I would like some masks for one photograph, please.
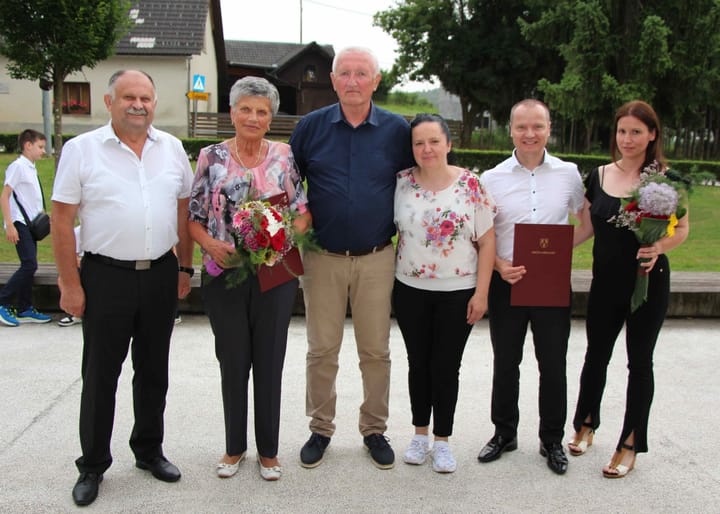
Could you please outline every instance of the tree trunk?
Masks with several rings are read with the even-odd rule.
[[[63,145],[62,134],[62,103],[64,96],[64,76],[57,71],[53,71],[53,96],[52,107],[54,126],[54,132],[53,143],[55,162],[55,169],[57,172],[57,169]]]
[[[462,118],[463,123],[461,135],[460,146],[462,148],[470,148],[471,146],[473,126],[475,116],[474,115],[474,110],[468,100],[461,99],[462,114]]]
[[[585,132],[584,151],[585,153],[589,152],[591,146],[594,123],[594,119],[589,119],[585,125]]]

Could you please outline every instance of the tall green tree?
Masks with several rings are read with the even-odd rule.
[[[399,83],[399,79],[397,75],[397,69],[395,65],[389,70],[381,70],[381,80],[375,92],[374,91],[373,97],[379,101],[387,101],[390,91]]]
[[[669,43],[672,68],[656,85],[657,91],[655,105],[659,110],[666,124],[673,128],[668,132],[672,137],[669,142],[671,152],[678,156],[707,159],[720,157],[720,59],[720,0],[690,0],[680,3],[668,0],[654,2],[656,15],[663,15],[671,32]]]
[[[708,98],[708,89],[700,90],[710,75],[716,74],[718,53],[707,50],[717,46],[718,0],[690,0],[680,3],[673,0],[530,0],[530,5],[545,12],[538,21],[523,24],[523,33],[529,41],[546,48],[557,48],[565,63],[562,79],[558,81],[541,78],[539,85],[552,109],[573,122],[581,122],[584,130],[582,149],[587,150],[595,139],[598,125],[608,126],[613,110],[623,102],[637,98],[651,102],[665,120],[678,119],[686,112],[681,96]],[[671,106],[666,101],[670,96],[680,101]],[[689,47],[697,50],[691,55],[681,49]],[[708,54],[715,55],[715,65],[711,64]],[[674,93],[669,95],[668,83]],[[689,25],[700,30],[688,30]]]
[[[377,13],[373,22],[394,38],[399,46],[397,65],[398,73],[413,80],[439,80],[445,90],[458,96],[462,107],[463,129],[460,146],[468,146],[476,120],[486,109],[497,119],[507,119],[510,107],[517,101],[533,93],[540,69],[556,69],[545,50],[532,46],[521,34],[517,19],[523,17],[529,20],[532,14],[523,1],[511,0],[406,0],[397,2],[396,7]]]
[[[38,81],[41,87],[53,89],[54,148],[57,163],[62,149],[62,116],[63,82],[68,75],[85,67],[94,67],[98,62],[106,59],[113,53],[116,44],[129,28],[129,3],[123,0],[34,0],[30,1],[0,0],[0,53],[9,59],[8,72],[12,78]]]

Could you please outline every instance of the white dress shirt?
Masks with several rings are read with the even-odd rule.
[[[514,152],[512,156],[480,176],[480,182],[493,198],[497,207],[497,211],[494,221],[496,237],[496,252],[498,257],[513,262],[514,227],[516,223],[555,224],[567,224],[569,212],[578,213],[582,208],[584,201],[584,190],[582,180],[575,164],[563,161],[550,155],[545,151],[543,162],[533,170],[528,170],[519,163]]]
[[[81,250],[124,260],[157,259],[177,244],[177,200],[189,197],[192,180],[192,171],[186,154],[179,139],[167,133],[150,127],[141,159],[126,145],[120,141],[109,124],[73,138],[64,145],[54,185],[52,200],[79,206]]]

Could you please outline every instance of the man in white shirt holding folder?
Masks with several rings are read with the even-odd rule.
[[[511,157],[481,175],[480,181],[496,202],[497,213],[494,219],[496,235],[496,259],[489,295],[489,323],[494,357],[491,417],[496,433],[479,453],[478,460],[485,463],[499,459],[503,452],[517,449],[519,370],[528,323],[531,327],[539,371],[539,426],[540,452],[553,472],[563,475],[567,469],[567,459],[562,446],[567,407],[566,376],[566,358],[571,312],[570,307],[531,307],[510,305],[511,286],[521,280],[527,271],[523,265],[513,266],[514,229],[516,223],[555,224],[568,224],[568,213],[580,213],[584,198],[583,184],[576,165],[549,155],[545,148],[551,132],[550,114],[547,106],[538,100],[526,99],[513,106],[510,116],[510,130],[515,149]]]

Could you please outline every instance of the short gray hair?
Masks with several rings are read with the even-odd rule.
[[[279,111],[280,100],[278,90],[272,83],[263,78],[251,76],[246,76],[236,81],[230,90],[229,99],[229,104],[232,109],[241,98],[249,96],[257,96],[267,98],[270,102],[273,117]]]
[[[108,87],[106,92],[110,97],[113,102],[115,98],[116,83],[119,78],[123,75],[129,71],[136,71],[141,74],[145,76],[150,82],[153,88],[155,98],[153,99],[157,100],[157,90],[153,79],[149,74],[142,70],[130,70],[122,69],[117,71],[112,74],[108,81]]]
[[[353,46],[349,47],[346,47],[340,50],[334,57],[332,65],[332,72],[335,74],[339,60],[347,53],[359,53],[367,55],[370,59],[373,66],[373,76],[379,75],[380,71],[379,63],[377,58],[373,51],[368,48],[359,46]]]

